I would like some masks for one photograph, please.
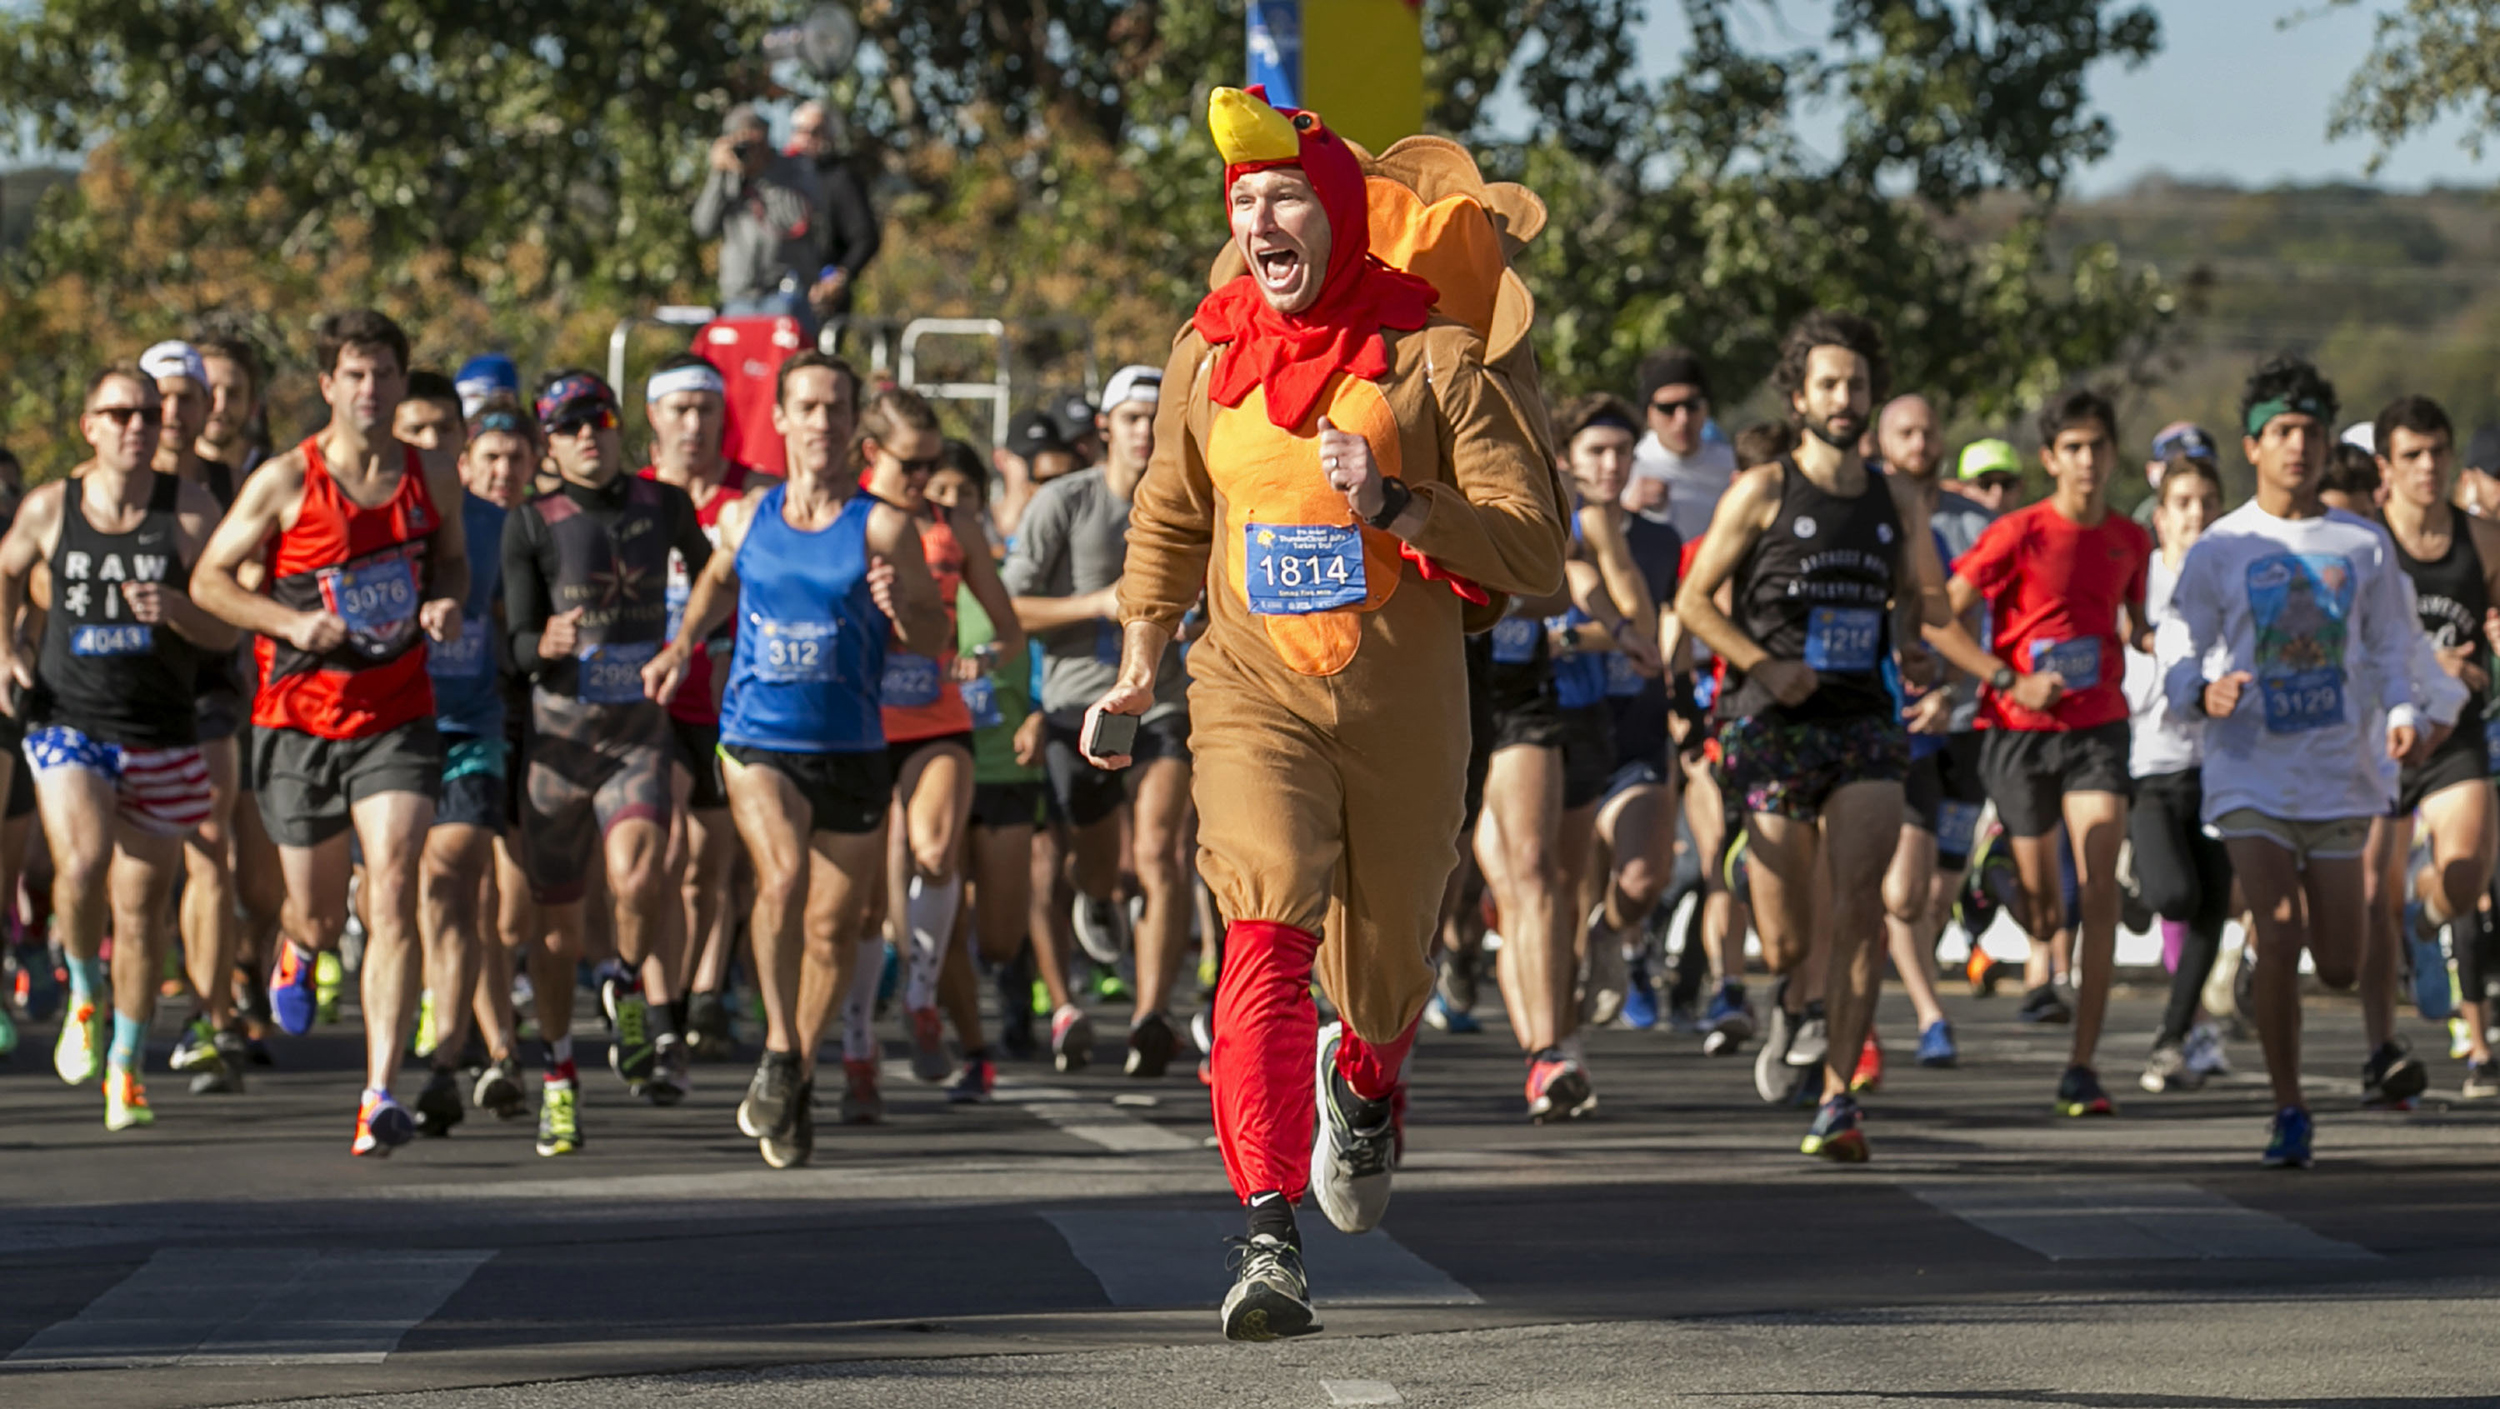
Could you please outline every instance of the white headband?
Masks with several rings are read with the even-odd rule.
[[[725,395],[725,382],[717,369],[708,364],[682,366],[655,373],[646,385],[646,401],[654,403],[673,393],[684,391],[697,391]]]
[[[207,383],[204,361],[199,352],[189,343],[177,340],[170,340],[153,345],[142,354],[139,363],[141,370],[154,380],[172,376],[185,376],[205,387]]]

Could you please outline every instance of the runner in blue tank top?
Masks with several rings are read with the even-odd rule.
[[[884,824],[892,790],[878,696],[889,637],[905,650],[935,657],[953,633],[908,513],[858,493],[845,459],[857,420],[858,378],[840,359],[808,351],[783,364],[773,418],[787,445],[787,484],[722,511],[718,552],[692,584],[676,636],[644,670],[646,693],[657,701],[673,697],[691,652],[736,610],[740,628],[721,718],[721,756],[732,813],[756,869],[756,892],[750,927],[767,1025],[766,1051],[739,1110],[739,1124],[775,1169],[804,1163],[812,1150],[813,1063],[817,1041],[851,981],[855,943],[865,932],[885,859]]]
[[[490,1059],[470,1092],[479,1108],[507,1121],[526,1114],[526,1097],[518,1082],[513,1024],[508,1014],[511,960],[481,900],[505,823],[509,771],[504,684],[507,652],[501,648],[497,606],[502,588],[500,553],[481,550],[474,562],[458,637],[430,649],[427,662],[443,751],[442,795],[420,859],[423,887],[419,920],[432,1013],[429,1081],[416,1102],[421,1129],[444,1135],[464,1117],[458,1073],[474,1006],[461,996],[475,991],[491,995],[480,1030]],[[524,492],[541,451],[535,423],[507,399],[469,419],[459,464],[463,491],[460,513],[467,542],[500,544],[507,510]]]

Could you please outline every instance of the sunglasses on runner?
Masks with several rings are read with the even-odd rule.
[[[2009,490],[2019,483],[2018,478],[2010,475],[1985,475],[1968,482],[1978,491],[1994,493]]]
[[[898,457],[896,462],[900,471],[907,476],[932,474],[945,466],[943,455],[912,459],[903,459]]]
[[[1688,397],[1678,399],[1652,402],[1649,407],[1654,413],[1671,419],[1680,414],[1689,413],[1697,416],[1706,414],[1706,398]]]
[[[106,417],[119,426],[127,427],[134,423],[145,425],[161,424],[163,416],[160,407],[128,406],[116,405],[93,407],[89,413]]]
[[[586,429],[611,430],[619,424],[617,415],[613,408],[601,406],[584,413],[568,416],[553,423],[549,428],[550,435],[558,437],[576,436]]]

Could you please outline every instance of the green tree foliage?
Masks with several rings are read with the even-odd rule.
[[[2045,233],[2069,174],[2106,153],[2112,134],[2084,100],[2085,73],[2103,60],[2139,62],[2157,49],[2158,29],[2149,11],[2075,0],[1969,5],[1930,0],[1845,0],[1819,44],[1785,53],[1754,52],[1736,42],[1733,0],[1684,0],[1693,39],[1691,62],[1636,105],[1649,115],[1610,156],[1581,145],[1555,120],[1518,154],[1520,174],[1555,207],[1554,234],[1533,251],[1533,285],[1547,314],[1548,373],[1562,385],[1622,384],[1643,350],[1677,340],[1710,353],[1730,386],[1748,386],[1768,369],[1783,328],[1816,303],[1855,306],[1890,330],[1898,386],[1919,388],[1957,410],[1987,417],[2038,396],[2066,378],[2128,359],[2168,313],[2169,296],[2148,272],[2127,270],[2107,243],[2052,254]],[[2010,226],[1982,236],[1957,219],[1989,192],[2012,193],[2022,210]],[[1843,114],[1837,151],[1819,154],[1799,135],[1796,114],[1821,103]]]
[[[2330,113],[2329,137],[2367,135],[2378,144],[2369,168],[2374,172],[2391,148],[2449,115],[2463,116],[2468,125],[2461,144],[2479,159],[2489,136],[2500,129],[2500,0],[2403,0],[2401,6],[2377,17],[2373,46]]]
[[[429,355],[444,361],[489,339],[541,360],[595,357],[599,329],[633,307],[708,297],[708,258],[684,218],[721,113],[735,101],[789,97],[758,41],[804,0],[699,0],[645,7],[581,0],[48,0],[0,14],[0,109],[51,149],[95,152],[87,179],[49,195],[37,231],[0,280],[0,436],[66,426],[65,388],[90,366],[219,311],[239,312],[284,354],[323,306],[358,298],[408,312]],[[2092,65],[2141,60],[2158,42],[2149,13],[2105,0],[1836,0],[1821,42],[1778,53],[1741,45],[1771,0],[1681,0],[1694,48],[1680,72],[1647,80],[1635,58],[1644,0],[1433,0],[1426,5],[1428,122],[1544,192],[1557,217],[1529,260],[1554,387],[1621,386],[1641,353],[1670,339],[1702,347],[1734,388],[1761,374],[1781,326],[1816,302],[1859,306],[1893,328],[1901,381],[1983,412],[2123,358],[2161,320],[2163,291],[2098,245],[2054,253],[2041,233],[2070,173],[2106,151],[2110,133],[2084,99]],[[1194,301],[1223,232],[1204,94],[1242,68],[1243,0],[857,0],[862,56],[827,95],[888,207],[888,250],[861,290],[868,311],[1080,316],[1095,326],[1106,358],[1154,358]],[[1819,106],[1842,114],[1839,151],[1818,154],[1799,134],[1799,114]],[[2025,214],[1975,235],[1964,211],[2010,191]]]

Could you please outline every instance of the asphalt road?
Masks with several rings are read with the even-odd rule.
[[[1591,1121],[1539,1130],[1519,1119],[1519,1061],[1498,1025],[1474,1038],[1426,1034],[1415,1067],[1408,1157],[1383,1230],[1347,1240],[1304,1218],[1325,1333],[1283,1346],[1226,1346],[1215,1334],[1225,1235],[1237,1229],[1196,1081],[1128,1082],[1109,1061],[1076,1078],[1011,1065],[995,1105],[954,1108],[890,1063],[886,1125],[823,1129],[811,1169],[769,1172],[730,1122],[744,1067],[704,1066],[684,1107],[643,1108],[603,1069],[587,1076],[585,1152],[540,1160],[528,1124],[470,1120],[383,1163],[349,1159],[355,1041],[347,1028],[289,1041],[244,1097],[193,1098],[160,1073],[153,1130],[108,1135],[94,1088],[70,1091],[50,1073],[48,1027],[0,1065],[0,1406],[16,1409],[332,1401],[395,1406],[765,1406],[1890,1404],[2148,1406],[2500,1403],[2500,1106],[2453,1100],[2460,1071],[2429,1024],[2408,1024],[2436,1071],[2433,1095],[2409,1115],[2357,1112],[2358,1018],[2348,1001],[2313,999],[2308,1016],[2320,1163],[2306,1174],[2258,1170],[2268,1108],[2253,1042],[2233,1048],[2242,1073],[2192,1095],[2144,1096],[2132,1080],[2155,1014],[2150,994],[2120,1000],[2103,1070],[2122,1107],[2114,1121],[2058,1121],[2047,1110],[2066,1035],[2015,1023],[2012,998],[1948,1000],[1966,1054],[1959,1070],[1926,1072],[1899,1060],[1870,1107],[1874,1163],[1833,1169],[1794,1153],[1806,1116],[1756,1102],[1748,1062],[1704,1059],[1691,1036],[1609,1030],[1589,1041],[1603,1108]],[[1888,994],[1884,1025],[1906,1056],[1909,1009]]]

